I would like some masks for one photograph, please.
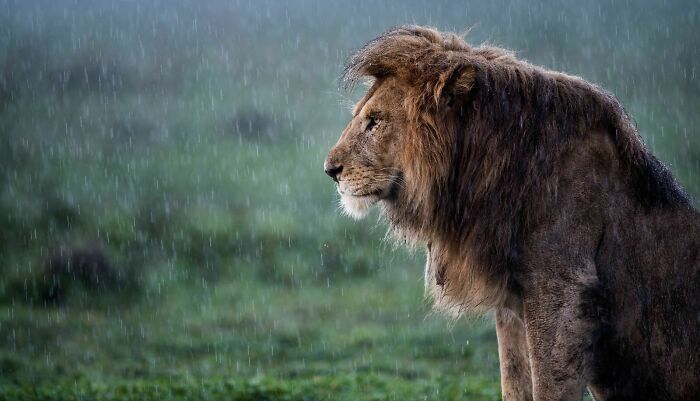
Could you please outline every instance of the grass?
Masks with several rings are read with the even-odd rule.
[[[21,399],[34,400],[155,400],[165,399],[172,400],[287,400],[291,401],[324,400],[365,400],[369,401],[414,399],[419,400],[456,400],[466,396],[481,400],[500,400],[500,394],[493,389],[492,383],[476,379],[453,383],[441,381],[410,380],[373,374],[362,374],[337,377],[324,377],[318,376],[308,379],[293,379],[284,381],[266,378],[243,381],[221,380],[194,381],[188,380],[181,382],[163,381],[115,383],[108,385],[98,385],[82,382],[48,387],[16,386],[0,391],[0,401]]]
[[[469,394],[498,399],[497,361],[493,328],[484,320],[449,324],[444,318],[427,314],[417,268],[402,272],[396,267],[362,278],[330,280],[328,285],[292,286],[259,282],[253,269],[240,271],[215,283],[173,284],[129,307],[115,308],[109,304],[96,307],[72,306],[45,309],[28,306],[7,306],[0,310],[0,337],[5,345],[0,356],[0,368],[4,382],[0,394],[12,400],[20,395],[28,399],[117,399],[122,396],[146,399],[219,399],[226,396],[235,399],[445,399],[458,399]]]

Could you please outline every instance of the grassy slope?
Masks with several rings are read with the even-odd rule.
[[[442,391],[457,396],[465,391],[497,398],[496,356],[492,329],[480,321],[448,328],[443,318],[425,317],[425,309],[420,301],[420,285],[413,275],[396,281],[383,273],[372,279],[354,280],[329,287],[296,289],[241,282],[223,283],[198,291],[172,289],[157,303],[161,306],[140,306],[120,311],[4,309],[2,337],[13,339],[2,358],[3,377],[14,376],[14,382],[29,388],[41,382],[41,392],[91,393],[107,397],[111,391],[151,394],[158,385],[174,395],[201,392],[213,398],[223,397],[222,386],[244,393],[252,391],[274,394],[283,393],[294,399],[311,387],[311,399],[327,399],[331,391],[348,399],[385,399],[434,398]],[[168,389],[167,383],[176,384],[176,388]]]

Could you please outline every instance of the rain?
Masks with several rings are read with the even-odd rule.
[[[352,107],[367,87],[346,90],[339,79],[351,53],[396,24],[419,24],[455,32],[468,32],[467,42],[505,47],[536,65],[582,77],[614,93],[633,118],[648,148],[669,167],[693,200],[700,196],[700,34],[700,4],[696,1],[455,1],[417,1],[225,0],[79,1],[0,0],[0,400],[192,400],[501,400],[499,361],[493,314],[465,316],[457,320],[433,311],[423,289],[424,249],[410,250],[390,239],[378,209],[360,222],[343,215],[334,184],[323,172],[324,160],[350,118]]]

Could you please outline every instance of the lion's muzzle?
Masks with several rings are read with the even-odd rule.
[[[326,174],[331,177],[337,184],[339,180],[338,177],[342,172],[343,168],[342,164],[335,162],[329,158],[324,161],[324,170]]]

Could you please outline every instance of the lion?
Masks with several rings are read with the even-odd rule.
[[[325,172],[335,180],[344,211],[359,219],[377,204],[393,236],[410,246],[426,249],[425,285],[437,308],[456,316],[468,311],[495,313],[503,398],[509,401],[581,400],[587,389],[596,400],[687,400],[700,398],[700,216],[667,168],[647,150],[630,117],[613,95],[582,79],[529,64],[502,48],[470,45],[459,35],[416,26],[403,26],[392,29],[366,44],[351,57],[343,75],[348,88],[366,78],[369,89],[354,107],[351,120],[324,161]]]

